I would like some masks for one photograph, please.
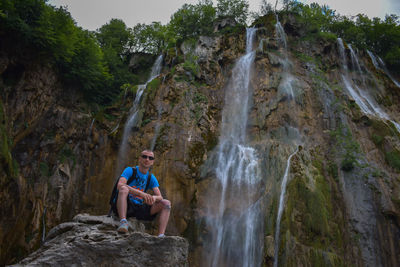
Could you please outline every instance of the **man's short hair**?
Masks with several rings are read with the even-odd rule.
[[[140,153],[146,152],[150,152],[154,154],[154,151],[150,149],[145,149]]]

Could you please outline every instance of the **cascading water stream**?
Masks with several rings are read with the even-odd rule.
[[[390,73],[387,68],[384,62],[379,56],[375,57],[375,55],[371,52],[368,49],[367,52],[371,59],[375,68],[379,70],[383,70],[386,74],[392,81],[396,86],[400,88],[400,82],[399,82],[396,80],[394,78]]]
[[[42,240],[41,238],[42,244],[45,242],[46,232],[46,215],[47,209],[45,206],[44,209],[42,217],[42,223],[43,227],[42,232]]]
[[[346,73],[342,77],[344,83],[346,88],[350,94],[362,111],[364,113],[368,115],[372,115],[386,121],[387,120],[391,122],[396,128],[399,133],[400,131],[400,124],[393,120],[382,110],[379,107],[367,93],[366,93],[355,84],[356,90],[352,87],[350,81],[346,58],[344,46],[342,39],[338,37],[338,43],[340,56],[342,61],[343,69]],[[362,78],[363,85],[366,90],[366,85],[365,81],[363,77],[364,74],[360,66],[357,56],[351,46],[349,44],[349,48],[353,66],[353,69],[357,70]],[[370,57],[372,54],[368,50]]]
[[[287,46],[286,35],[282,26],[278,18],[278,16],[276,16],[277,23],[275,25],[276,32],[277,38],[281,43],[286,51],[287,51]],[[287,57],[287,53],[285,53],[286,58]]]
[[[129,113],[130,114],[125,124],[121,144],[119,150],[117,166],[117,175],[119,175],[126,163],[125,157],[127,153],[127,145],[131,130],[137,123],[137,115],[139,110],[139,106],[143,93],[146,88],[148,83],[150,82],[160,74],[162,67],[162,62],[164,56],[160,55],[155,62],[152,67],[150,77],[146,83],[138,86],[138,90],[137,90],[135,99]]]
[[[298,147],[295,152],[290,155],[287,161],[286,167],[283,178],[281,186],[281,191],[279,201],[278,216],[277,214],[276,226],[274,246],[275,247],[274,262],[273,266],[276,267],[278,266],[279,246],[280,238],[279,239],[280,229],[280,224],[285,201],[286,188],[289,174],[290,167],[290,163],[293,156],[298,152]]]
[[[371,51],[367,50],[367,54],[369,55],[374,66],[377,70],[382,70],[378,63],[376,58]]]
[[[351,85],[349,75],[348,67],[346,57],[345,50],[343,42],[341,38],[338,38],[337,40],[339,48],[339,51],[342,63],[343,71],[344,69],[345,74],[341,75],[346,88],[352,97],[363,112],[363,113],[368,114],[373,114],[373,112],[370,108]]]
[[[217,193],[209,199],[206,221],[210,231],[210,239],[206,245],[205,259],[204,266],[260,266],[262,262],[263,232],[263,217],[260,205],[260,201],[256,201],[257,193],[261,180],[258,168],[258,160],[255,149],[246,145],[246,132],[249,108],[251,68],[256,54],[252,49],[256,29],[250,28],[247,32],[246,54],[237,61],[232,73],[229,85],[226,90],[225,105],[222,114],[222,122],[221,133],[217,150],[217,157],[215,171],[217,179]]]
[[[95,118],[93,118],[90,125],[89,131],[91,134],[95,120]]]
[[[293,87],[293,83],[296,79],[291,75],[290,70],[290,68],[291,64],[288,56],[287,47],[287,40],[285,32],[281,24],[277,15],[276,16],[277,23],[275,24],[276,36],[278,42],[283,48],[283,56],[284,56],[282,64],[283,66],[282,80],[279,86],[279,90],[281,94],[285,94],[290,98],[288,99],[293,99],[295,96]]]
[[[158,137],[159,136],[160,128],[160,121],[161,119],[162,107],[160,103],[157,106],[157,122],[155,128],[155,133],[151,143],[150,148],[152,150],[154,150],[155,145]]]

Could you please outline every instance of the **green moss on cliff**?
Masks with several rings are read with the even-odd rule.
[[[384,121],[375,119],[371,119],[371,127],[369,132],[370,138],[377,147],[382,153],[384,157],[387,164],[396,170],[400,171],[400,151],[394,148],[392,142],[397,139],[398,135],[397,131],[392,124],[388,124]]]
[[[275,29],[276,22],[276,17],[274,13],[269,13],[265,15],[257,18],[256,19],[253,23],[253,27],[254,26],[258,28],[265,27],[269,33],[274,33]]]
[[[267,210],[269,211],[266,217],[265,222],[265,234],[266,236],[271,235],[273,237],[276,226],[276,221],[278,209],[278,206],[277,197],[274,197],[271,202],[271,204],[269,208]]]
[[[162,82],[160,78],[155,78],[147,84],[147,91],[148,91],[147,95],[147,99],[152,100],[154,99],[156,93]]]
[[[198,57],[191,54],[189,54],[186,58],[183,65],[184,70],[185,70],[191,73],[192,75],[197,76],[200,70],[200,68],[197,62]]]
[[[336,203],[335,188],[330,177],[323,174],[334,173],[331,168],[337,169],[334,164],[325,164],[326,161],[315,153],[312,153],[312,160],[306,163],[310,168],[303,168],[294,161],[292,166],[294,177],[289,183],[287,189],[287,202],[285,212],[282,218],[281,231],[287,234],[281,238],[280,251],[282,259],[286,258],[288,266],[297,266],[292,260],[298,261],[300,256],[306,264],[312,263],[311,266],[343,266],[343,234],[341,228],[345,224],[339,210],[338,203]],[[295,246],[292,252],[283,251],[283,248],[287,247]],[[311,173],[307,171],[311,169]]]
[[[331,136],[334,140],[339,146],[343,150],[338,152],[343,155],[341,163],[341,169],[345,171],[351,171],[355,166],[357,162],[357,155],[360,151],[360,147],[358,143],[354,139],[350,130],[350,128],[344,125],[340,125],[335,131],[330,132]]]
[[[193,106],[191,109],[192,113],[193,111],[194,120],[198,123],[200,119],[205,112],[205,106],[208,102],[208,100],[206,96],[200,92],[196,91],[193,95],[192,102],[193,100]]]
[[[287,212],[289,216],[295,210],[301,213],[299,214],[300,224],[300,230],[298,226],[292,223],[289,226],[290,231],[295,235],[301,235],[303,240],[309,245],[313,245],[317,247],[324,247],[328,242],[328,234],[329,230],[328,219],[330,216],[330,204],[322,192],[319,188],[312,190],[308,187],[302,179],[298,177],[292,180],[288,187],[288,194],[290,195],[290,199],[288,199],[288,203]],[[317,176],[318,181],[322,179]]]
[[[392,167],[400,171],[400,152],[396,150],[392,150],[394,151],[386,152],[385,155],[385,159],[388,164]]]
[[[169,146],[168,138],[168,134],[171,127],[168,125],[163,124],[161,128],[157,137],[154,150],[160,153],[161,153],[167,150]]]

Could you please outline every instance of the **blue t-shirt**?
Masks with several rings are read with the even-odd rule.
[[[149,172],[145,174],[141,173],[138,166],[136,166],[137,178],[132,181],[129,185],[130,186],[141,191],[144,191],[145,187],[146,187],[147,179]],[[127,167],[120,176],[125,178],[128,180],[133,174],[133,168],[131,167]],[[139,205],[143,204],[143,198],[138,196],[134,196],[134,195],[130,193],[129,198],[132,203],[139,204]],[[155,187],[159,187],[159,184],[156,178],[152,173],[151,176],[148,189],[152,189]]]

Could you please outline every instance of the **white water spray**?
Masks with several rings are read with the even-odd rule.
[[[160,74],[162,67],[162,63],[163,57],[161,54],[157,59],[153,65],[151,72],[150,77],[146,83],[138,86],[138,90],[137,90],[135,99],[129,113],[130,114],[125,124],[124,128],[123,135],[119,150],[117,167],[116,171],[118,176],[127,162],[125,158],[127,153],[128,146],[127,145],[130,135],[132,128],[136,125],[137,121],[137,117],[139,109],[139,105],[144,91],[146,88],[148,83],[150,82]]]
[[[222,114],[222,128],[218,147],[215,171],[217,180],[217,193],[210,197],[206,219],[207,224],[210,230],[211,238],[206,245],[205,259],[204,266],[238,266],[243,267],[260,266],[262,262],[263,232],[263,217],[260,205],[260,201],[256,202],[257,192],[260,188],[260,178],[256,150],[246,145],[246,131],[249,108],[251,68],[253,64],[255,53],[252,49],[256,29],[247,29],[247,53],[238,60],[233,70],[229,85],[226,90],[225,105]]]

